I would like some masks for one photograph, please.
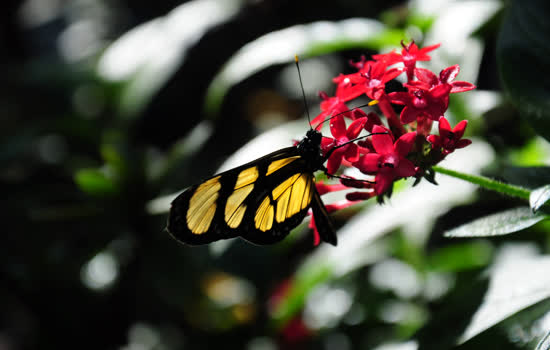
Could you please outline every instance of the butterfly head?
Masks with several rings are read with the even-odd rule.
[[[314,129],[309,129],[306,135],[297,145],[298,149],[303,157],[308,160],[311,165],[312,171],[320,169],[325,160],[322,153],[321,146],[322,134],[318,131]]]

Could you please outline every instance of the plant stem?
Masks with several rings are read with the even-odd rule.
[[[504,183],[500,181],[485,177],[481,176],[474,175],[462,173],[457,171],[444,168],[435,165],[432,169],[437,172],[443,174],[464,180],[477,185],[486,189],[491,190],[522,199],[529,200],[530,190],[517,186]]]

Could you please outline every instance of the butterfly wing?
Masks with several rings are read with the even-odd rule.
[[[318,231],[319,235],[322,240],[335,246],[337,245],[337,238],[334,227],[326,208],[323,203],[319,193],[315,191],[311,206],[313,214],[313,220],[315,221],[315,225]]]
[[[296,147],[288,147],[236,168],[214,176],[197,185],[191,187],[181,194],[173,201],[168,222],[168,231],[181,242],[193,245],[209,243],[218,240],[241,236],[254,244],[271,244],[281,240],[302,221],[317,194],[313,174],[309,171],[308,160],[301,156]]]

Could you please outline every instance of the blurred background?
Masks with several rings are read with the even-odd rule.
[[[3,226],[0,243],[0,349],[62,348],[147,350],[152,349],[205,349],[220,345],[225,349],[269,350],[282,349],[535,349],[547,349],[550,326],[549,225],[544,221],[513,235],[480,239],[447,239],[442,233],[467,221],[525,204],[441,175],[436,178],[440,186],[403,180],[387,204],[364,203],[335,214],[340,245],[315,247],[306,223],[299,226],[280,244],[260,248],[238,239],[195,248],[179,244],[164,230],[169,203],[175,193],[224,167],[237,165],[301,139],[308,127],[293,57],[299,54],[310,114],[319,113],[318,90],[334,93],[332,77],[352,71],[347,61],[400,47],[400,41],[442,45],[424,66],[437,72],[453,64],[461,64],[459,79],[475,83],[479,89],[453,97],[447,116],[451,123],[469,119],[467,134],[475,143],[451,155],[443,166],[495,177],[531,189],[548,183],[550,150],[544,112],[533,120],[520,109],[547,103],[548,43],[548,5],[543,1],[520,1],[214,0],[168,0],[146,1],[114,0],[7,0],[0,16],[0,180]],[[512,58],[520,59],[523,65],[510,64]]]

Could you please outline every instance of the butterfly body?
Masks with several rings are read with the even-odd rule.
[[[215,241],[239,236],[255,244],[273,244],[283,239],[295,227],[300,224],[311,207],[319,233],[323,240],[336,245],[336,237],[328,214],[315,187],[314,171],[325,169],[323,165],[327,158],[321,151],[321,134],[312,128],[296,146],[281,149],[265,156],[207,179],[202,182],[187,189],[173,201],[168,221],[168,230],[177,240],[190,245],[206,244]]]

